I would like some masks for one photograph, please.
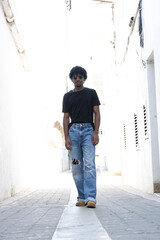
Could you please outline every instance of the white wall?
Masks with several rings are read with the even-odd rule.
[[[119,106],[122,114],[120,119],[121,127],[119,133],[121,137],[121,145],[122,147],[119,156],[122,152],[122,172],[123,182],[137,188],[147,192],[154,192],[154,184],[160,182],[159,155],[159,142],[160,130],[156,135],[156,122],[159,130],[159,100],[160,94],[159,71],[159,55],[160,51],[158,43],[160,39],[159,25],[160,19],[158,12],[160,5],[159,1],[155,1],[154,4],[147,0],[143,0],[143,12],[142,10],[143,18],[144,40],[144,48],[140,48],[140,42],[138,30],[138,21],[137,21],[132,35],[129,42],[128,50],[124,63],[120,62],[123,58],[126,46],[127,46],[127,37],[129,36],[130,30],[128,26],[130,20],[129,13],[131,18],[136,11],[139,1],[133,4],[132,1],[123,0],[122,2],[124,7],[122,16],[117,18],[117,25],[118,29],[117,36],[117,55],[119,63],[118,68],[118,78],[120,82],[119,91],[120,89],[120,99]],[[154,85],[153,87],[154,77],[152,72],[151,75],[151,80],[149,74],[151,70],[148,60],[154,60],[155,74],[155,89],[156,95],[155,100],[155,104],[157,112],[157,116],[156,116],[156,111],[150,111],[154,108],[149,93],[153,93]],[[147,121],[148,130],[147,137],[144,133],[144,123],[143,106],[146,105]],[[135,131],[134,114],[137,114],[138,132],[138,146],[135,145]],[[124,147],[123,124],[125,124],[126,130],[126,150]],[[124,32],[123,37],[119,37],[120,32]],[[157,144],[156,151],[152,148]],[[146,63],[146,69],[143,64],[142,61]],[[126,16],[128,16],[128,20],[127,22]]]
[[[37,5],[20,1],[15,1],[19,13],[20,33],[22,34],[30,68],[30,72],[24,72],[18,54],[1,8],[0,9],[0,82],[0,201],[28,187],[44,187],[46,183],[52,185],[55,180],[55,176],[61,171],[67,169],[67,162],[63,162],[67,157],[62,140],[61,134],[52,137],[53,142],[60,138],[56,147],[50,146],[50,140],[48,136],[48,128],[51,133],[55,121],[59,121],[62,125],[62,98],[66,88],[65,84],[66,42],[66,12],[65,3],[60,2],[56,4],[49,2],[45,6],[43,1],[38,1],[39,6],[37,11]]]
[[[160,36],[160,30],[159,32],[160,26],[160,18],[158,8],[159,10],[160,4],[158,0],[156,0],[152,5],[149,0],[144,0],[144,7],[145,5],[144,14],[145,21],[144,21],[146,44],[143,55],[146,60],[149,60],[151,53],[153,52],[154,59],[155,77],[156,103],[157,116],[158,130],[158,135],[160,138],[160,71],[159,67],[160,57],[160,48],[159,44]],[[159,144],[159,148],[160,150],[160,146]],[[159,143],[160,145],[160,140]]]
[[[1,8],[0,9],[0,20],[1,24],[0,31],[0,53],[1,51],[0,58],[0,200],[11,195],[16,191],[20,190],[23,184],[23,182],[20,176],[19,169],[21,164],[20,164],[17,151],[17,146],[16,144],[18,132],[15,129],[14,120],[16,117],[21,115],[18,111],[14,112],[15,104],[14,98],[16,94],[15,89],[18,93],[20,87],[17,83],[17,81],[23,81],[23,71],[17,51],[15,47],[8,28]],[[14,135],[16,136],[16,140],[14,139]],[[21,99],[18,100],[21,102]],[[18,180],[21,179],[21,181]]]
[[[149,1],[145,0],[144,3],[145,8],[144,10],[145,26],[146,47],[145,47],[143,55],[148,62],[148,69],[147,73],[148,83],[148,100],[150,103],[150,115],[151,133],[152,147],[151,145],[152,151],[153,176],[153,180],[154,184],[158,184],[159,188],[158,191],[160,191],[160,152],[159,154],[160,146],[160,119],[159,115],[160,111],[160,107],[159,103],[160,97],[160,81],[159,77],[160,73],[159,65],[160,57],[160,46],[159,48],[160,33],[159,29],[160,25],[160,19],[158,11],[159,6],[160,8],[160,3],[156,0],[153,5]]]

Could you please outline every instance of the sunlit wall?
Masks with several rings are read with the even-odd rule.
[[[62,160],[68,157],[63,145],[62,120],[62,99],[66,89],[66,54],[67,38],[66,40],[67,30],[66,9],[65,2],[60,1],[58,2],[48,1],[44,3],[44,1],[19,1],[15,1],[19,17],[19,25],[21,26],[29,64],[30,66],[30,77],[29,79],[30,83],[29,87],[31,111],[30,116],[30,122],[33,136],[31,137],[32,145],[30,152],[30,161],[33,166],[32,177],[30,183],[31,186],[35,183],[41,186],[47,182],[52,185],[52,181],[54,181],[54,176],[59,172],[66,168],[67,166],[64,167]]]
[[[1,50],[0,63],[0,72],[1,106],[0,111],[1,119],[0,142],[0,162],[1,166],[0,171],[0,189],[1,194],[0,199],[6,198],[27,187],[43,187],[47,185],[52,186],[55,181],[55,176],[64,169],[68,169],[68,164],[65,160],[69,159],[63,145],[62,118],[62,97],[66,90],[66,20],[66,7],[64,2],[53,3],[51,0],[44,4],[44,1],[20,1],[16,0],[12,5],[17,25],[24,44],[29,66],[29,72],[24,71],[13,40],[1,8],[0,7],[1,27],[1,33],[0,46]]]
[[[117,14],[121,8],[123,10],[116,20],[117,41],[118,79],[120,83],[119,88],[119,103],[120,115],[119,120],[120,125],[121,149],[120,153],[122,161],[122,175],[124,183],[140,189],[147,192],[154,192],[159,185],[160,179],[159,172],[159,141],[157,133],[159,134],[158,127],[159,119],[157,118],[158,114],[159,94],[159,73],[158,69],[159,55],[159,44],[157,44],[159,37],[159,33],[157,30],[159,26],[157,11],[159,4],[157,0],[153,5],[150,1],[142,1],[142,41],[144,38],[144,46],[140,45],[141,44],[139,23],[140,15],[138,8],[139,1],[127,1],[116,1]],[[129,26],[131,17],[135,17],[136,20],[135,25]],[[150,69],[154,68],[153,71]]]

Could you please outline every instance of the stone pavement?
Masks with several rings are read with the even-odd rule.
[[[160,199],[159,195],[145,194],[130,187],[122,186],[120,181],[120,177],[111,177],[107,176],[106,172],[98,172],[98,184],[97,205],[96,209],[88,209],[85,207],[75,207],[76,193],[70,173],[61,174],[61,181],[57,181],[56,185],[49,189],[43,189],[28,191],[19,194],[0,203],[0,240],[36,240],[67,239],[71,240],[86,239],[91,239],[134,240],[160,240]],[[72,189],[70,198],[70,185]],[[67,234],[70,230],[71,235]]]
[[[69,200],[70,190],[67,185],[58,183],[57,187],[55,186],[50,189],[43,189],[28,191],[18,194],[14,197],[7,199],[0,203],[0,240],[51,240],[59,220],[65,207]]]
[[[95,210],[96,215],[112,240],[160,240],[160,198],[158,195],[150,194],[143,193],[134,189],[130,187],[126,187],[121,185],[102,184],[103,180],[100,185],[97,198],[98,200],[97,207]]]

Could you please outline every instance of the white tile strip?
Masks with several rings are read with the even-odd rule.
[[[52,240],[66,240],[64,239],[73,240],[86,240],[90,239],[97,240],[105,239],[107,240],[111,240],[107,233],[96,216],[94,210],[90,208],[82,207],[76,207],[75,205],[76,197],[75,193],[75,189],[72,189],[69,204],[70,205],[66,206],[60,220],[56,230],[52,238]]]

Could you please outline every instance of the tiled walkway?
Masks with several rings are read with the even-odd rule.
[[[158,195],[146,194],[129,187],[122,186],[119,177],[107,177],[107,172],[98,173],[98,184],[97,205],[96,209],[89,209],[85,207],[75,207],[76,193],[70,173],[61,174],[61,181],[57,181],[59,184],[51,189],[28,191],[17,195],[0,203],[0,240],[52,240],[65,239],[69,240],[92,239],[98,240],[103,239],[110,240],[160,240],[160,198]]]

